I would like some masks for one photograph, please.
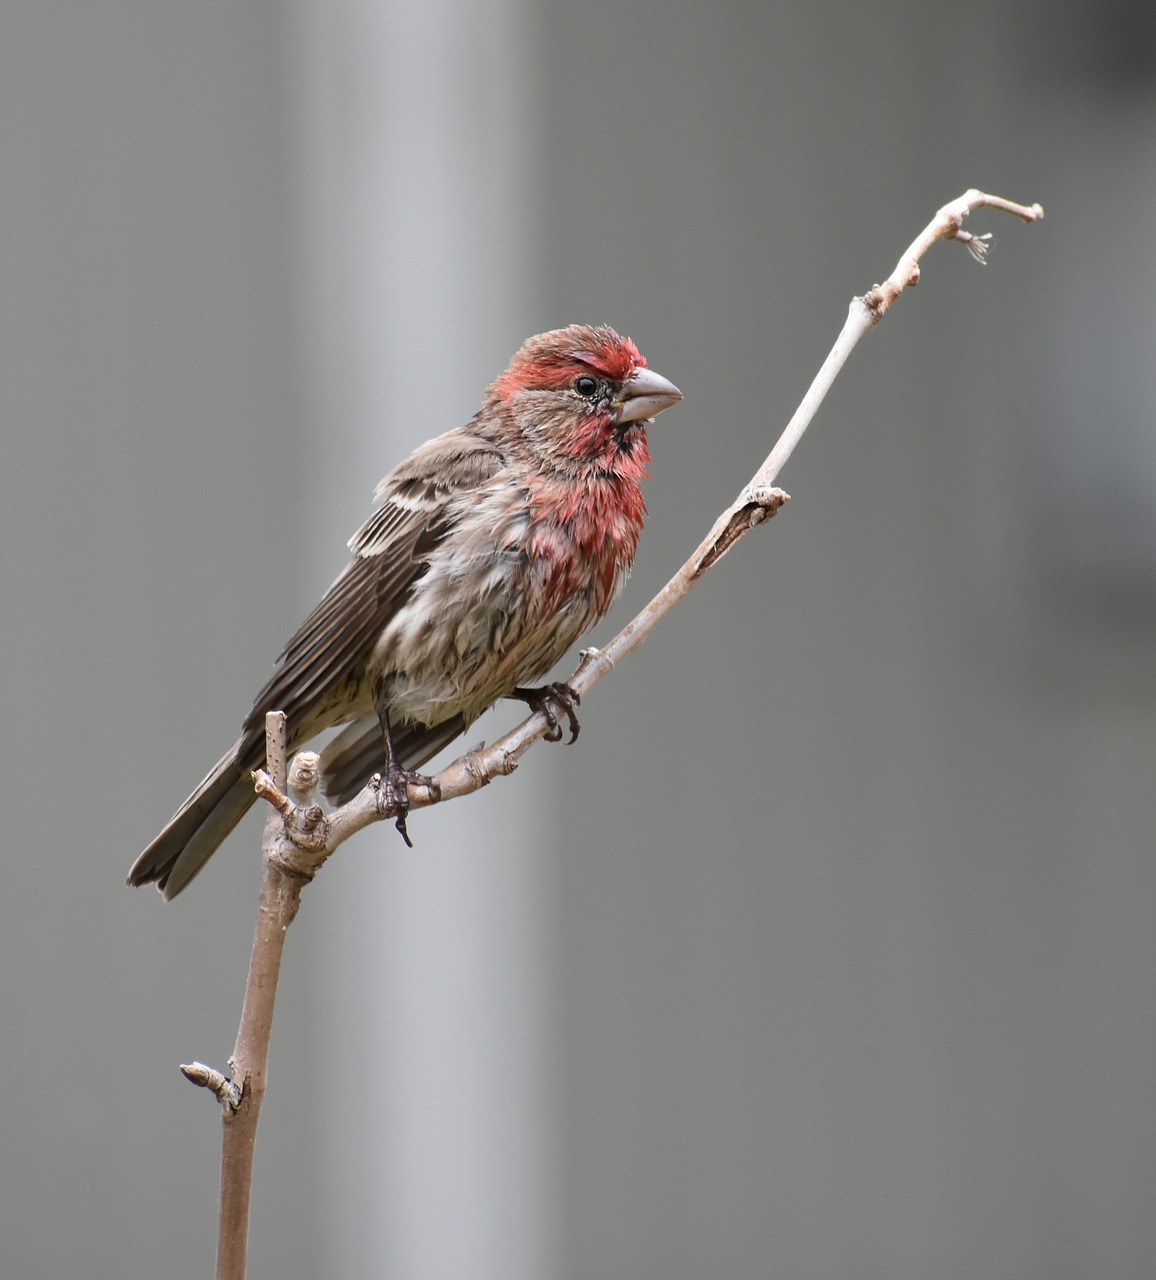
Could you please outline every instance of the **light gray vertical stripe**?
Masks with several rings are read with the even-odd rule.
[[[537,1278],[551,1273],[551,1135],[546,1036],[542,856],[534,847],[531,806],[540,787],[521,779],[410,822],[417,849],[407,852],[390,826],[383,824],[343,850],[309,911],[330,916],[311,937],[333,1014],[324,1030],[337,1098],[325,1131],[333,1276]],[[324,424],[321,490],[338,510],[319,513],[318,545],[326,553],[361,522],[378,476],[418,442],[467,420],[486,385],[532,327],[532,132],[523,70],[530,61],[520,0],[502,0],[481,10],[450,0],[411,5],[305,0],[300,31],[301,100],[307,143],[301,174],[318,415]],[[502,721],[486,716],[471,732],[471,742],[495,735]]]

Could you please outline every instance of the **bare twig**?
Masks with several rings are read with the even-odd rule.
[[[182,1068],[189,1080],[213,1091],[222,1105],[224,1129],[217,1280],[244,1280],[255,1133],[263,1094],[277,982],[286,931],[299,907],[301,889],[336,848],[359,829],[392,815],[380,777],[374,777],[356,797],[327,816],[313,801],[317,783],[317,756],[301,752],[286,772],[285,716],[272,712],[266,719],[268,769],[254,773],[255,790],[268,800],[260,906],[241,1023],[231,1063],[231,1079],[198,1062]],[[673,607],[749,530],[771,518],[790,497],[773,484],[859,339],[884,316],[906,287],[918,284],[921,258],[938,239],[959,239],[977,261],[983,262],[989,239],[963,230],[962,223],[973,209],[985,207],[1009,213],[1031,223],[1044,217],[1042,207],[1021,205],[972,189],[941,209],[903,255],[889,278],[852,302],[844,328],[795,414],[758,471],[671,580],[602,650],[587,649],[569,685],[582,697],[641,644]],[[537,711],[489,747],[483,744],[448,765],[434,780],[436,787],[410,787],[410,809],[470,793],[515,769],[520,758],[549,728],[545,715]]]

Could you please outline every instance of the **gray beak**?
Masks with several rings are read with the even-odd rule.
[[[638,368],[623,385],[622,396],[614,405],[616,421],[622,423],[650,419],[683,398],[678,388],[667,379],[647,368]]]

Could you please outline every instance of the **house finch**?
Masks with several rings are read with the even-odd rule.
[[[577,736],[576,697],[566,684],[533,688],[577,638],[603,617],[618,594],[633,561],[646,510],[640,486],[649,458],[645,428],[656,414],[682,398],[674,384],[650,370],[632,341],[607,328],[576,325],[529,338],[489,388],[481,408],[468,425],[425,443],[382,480],[375,493],[376,511],[349,542],[354,557],[288,643],[273,677],[257,697],[239,738],[132,866],[129,884],[157,883],[167,900],[183,890],[256,800],[249,773],[265,764],[265,713],[284,711],[291,752],[326,727],[347,726],[322,752],[321,771],[325,792],[339,803],[356,793],[374,771],[385,773],[384,783],[404,838],[408,783],[430,781],[413,772],[500,698],[516,697],[545,712],[554,737],[560,737],[559,714]]]

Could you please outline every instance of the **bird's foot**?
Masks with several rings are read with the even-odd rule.
[[[380,778],[378,790],[378,807],[383,816],[395,817],[395,826],[408,848],[414,848],[407,829],[407,819],[410,806],[409,786],[424,787],[429,791],[434,802],[440,799],[440,785],[435,778],[416,771],[404,769],[391,760],[384,776]]]
[[[548,730],[545,736],[548,741],[561,741],[563,731],[559,719],[560,715],[565,715],[570,733],[569,743],[573,743],[579,735],[580,725],[574,708],[580,704],[580,694],[567,682],[556,682],[538,687],[515,687],[510,696],[526,702],[531,709],[542,713],[547,720]]]

